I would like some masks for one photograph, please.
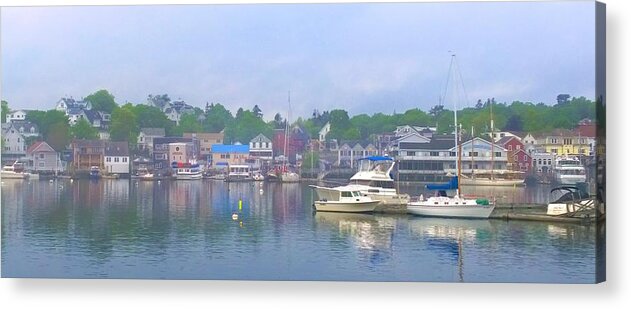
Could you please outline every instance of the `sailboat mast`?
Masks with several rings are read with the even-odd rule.
[[[460,160],[461,152],[459,148],[458,133],[457,108],[458,109],[457,105],[457,101],[458,100],[454,99],[454,139],[456,155],[456,175],[458,178],[458,185],[456,195],[460,195],[460,164],[459,166]],[[451,74],[451,70],[455,61],[456,54],[452,54],[452,58],[451,58],[449,74]],[[447,92],[447,87],[446,90]]]
[[[474,176],[474,157],[475,153],[474,142],[474,128],[472,125],[471,130],[471,177],[473,180]]]
[[[495,136],[494,129],[493,110],[492,111],[493,104],[493,100],[489,100],[490,110],[491,131],[491,180],[494,180],[494,159],[495,155],[494,140],[494,134]]]
[[[288,133],[290,113],[291,108],[290,107],[290,91],[288,91],[288,109],[286,123],[284,141],[284,146],[283,153],[285,157],[285,159],[283,163],[283,167],[285,167],[289,157],[287,153],[288,139]]]

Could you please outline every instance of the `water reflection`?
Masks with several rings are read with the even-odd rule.
[[[327,212],[317,212],[315,215],[316,224],[321,225],[333,229],[338,232],[338,236],[349,237],[356,248],[362,253],[363,257],[368,259],[371,264],[379,264],[390,258],[392,254],[392,244],[396,222],[394,218],[367,214],[337,213]]]
[[[150,182],[122,180],[82,181],[6,181],[2,185],[2,275],[7,277],[138,278],[350,280],[463,281],[592,282],[595,275],[596,228],[588,226],[508,221],[430,219],[408,216],[326,213],[312,213],[313,192],[306,184],[250,183],[227,183],[219,181],[172,181]]]

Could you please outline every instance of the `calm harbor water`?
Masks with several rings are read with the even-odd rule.
[[[2,277],[217,279],[408,281],[485,282],[545,282],[590,283],[595,281],[596,238],[605,235],[594,226],[552,223],[491,220],[465,220],[421,218],[404,215],[388,215],[313,213],[311,206],[314,194],[307,184],[247,183],[226,183],[219,181],[199,181],[141,182],[125,180],[78,181],[60,180],[54,182],[3,180],[1,192],[2,218]],[[547,203],[548,187],[489,189],[475,194],[491,194],[513,201]],[[238,221],[232,219],[232,214],[239,211],[239,199],[243,201]],[[401,189],[417,194],[419,189],[412,186]]]

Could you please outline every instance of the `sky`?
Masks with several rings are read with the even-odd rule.
[[[594,3],[590,1],[570,2],[551,2],[288,4],[22,7],[3,7],[0,14],[1,97],[13,108],[51,109],[61,97],[82,98],[100,89],[110,90],[118,103],[145,103],[149,94],[165,94],[202,108],[207,102],[221,103],[234,112],[241,106],[248,110],[258,103],[268,121],[278,112],[286,116],[288,109],[288,90],[291,94],[291,118],[309,117],[313,110],[347,109],[351,115],[401,112],[413,108],[428,110],[439,102],[439,97],[444,94],[451,54],[456,53],[464,90],[464,106],[473,106],[478,99],[495,98],[497,102],[524,101],[553,104],[560,92],[593,99],[595,91]]]

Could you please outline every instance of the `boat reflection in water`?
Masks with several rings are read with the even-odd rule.
[[[315,213],[315,221],[317,226],[326,226],[330,228],[337,229],[340,236],[348,237],[359,250],[366,255],[372,264],[378,264],[391,257],[393,239],[396,223],[395,217],[378,216],[369,214],[349,213],[321,212]]]
[[[425,242],[427,250],[437,252],[440,257],[456,262],[458,277],[458,281],[464,282],[464,269],[465,265],[464,256],[464,250],[465,244],[488,240],[491,233],[492,227],[491,223],[487,220],[449,219],[423,218],[410,218],[408,224],[411,233],[421,238]]]

